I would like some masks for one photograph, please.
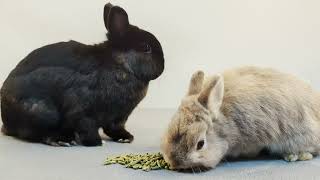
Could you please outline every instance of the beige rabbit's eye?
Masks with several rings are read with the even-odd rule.
[[[204,144],[204,140],[200,140],[197,144],[197,150],[199,150],[203,148]]]

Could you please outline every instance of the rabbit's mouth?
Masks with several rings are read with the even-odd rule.
[[[213,166],[207,166],[201,163],[193,163],[189,161],[189,162],[179,163],[173,163],[171,162],[173,161],[169,162],[170,166],[170,169],[173,170],[181,172],[186,172],[197,173],[207,171],[213,168],[211,167]]]
[[[189,173],[199,173],[208,171],[213,168],[209,167],[208,167],[201,165],[194,165],[196,166],[184,167],[180,167],[182,168],[178,167],[172,169],[178,171],[180,172]]]

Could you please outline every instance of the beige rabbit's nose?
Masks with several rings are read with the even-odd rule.
[[[183,160],[182,160],[178,158],[176,157],[178,156],[171,156],[170,159],[167,160],[167,161],[170,165],[170,169],[180,169],[182,168],[184,163]]]

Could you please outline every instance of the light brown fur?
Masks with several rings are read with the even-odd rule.
[[[308,160],[320,152],[320,98],[319,93],[314,91],[309,85],[293,76],[270,69],[254,67],[243,67],[226,71],[220,76],[215,76],[209,77],[207,81],[203,83],[203,72],[199,71],[192,76],[188,93],[182,101],[180,106],[169,125],[168,129],[163,138],[161,146],[165,158],[175,169],[190,168],[197,166],[215,167],[223,157],[228,156],[237,157],[241,156],[248,157],[256,157],[262,149],[266,148],[273,153],[281,155],[288,161],[303,160]],[[196,150],[197,143],[201,140],[205,140],[205,144],[202,149]]]

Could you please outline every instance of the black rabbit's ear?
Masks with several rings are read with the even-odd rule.
[[[104,7],[104,18],[105,26],[108,30],[108,18],[110,14],[111,10],[113,6],[111,3],[107,3]]]
[[[125,10],[122,8],[118,6],[114,6],[110,3],[109,3],[105,5],[104,10],[104,21],[106,29],[107,29],[112,36],[122,37],[127,31],[129,26],[129,23],[128,16]]]

